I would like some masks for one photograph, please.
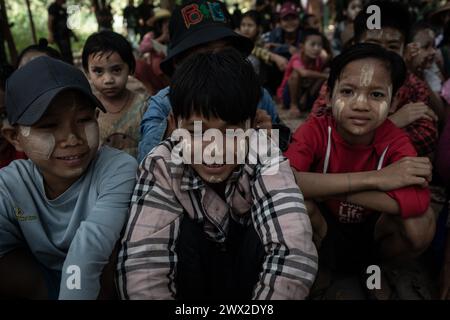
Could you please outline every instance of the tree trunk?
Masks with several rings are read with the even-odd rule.
[[[26,0],[27,9],[28,13],[29,20],[30,22],[31,30],[33,38],[34,44],[37,44],[37,40],[35,27],[31,11],[30,4],[30,0]]]
[[[18,56],[16,47],[11,32],[8,20],[6,7],[5,2],[4,0],[0,0],[0,24],[1,22],[0,29],[2,45],[1,47],[5,47],[3,46],[5,40],[7,42],[11,60],[11,64],[15,64],[17,60]],[[2,58],[3,61],[7,61],[6,60],[6,53],[4,59]]]
[[[176,1],[174,0],[161,0],[160,3],[161,8],[167,9],[168,10],[172,12],[175,7]]]

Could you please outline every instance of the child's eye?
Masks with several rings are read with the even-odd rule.
[[[118,68],[117,69],[113,69],[113,73],[114,73],[118,74],[121,73],[122,69]]]
[[[382,98],[384,98],[385,97],[384,93],[380,92],[373,92],[372,91],[371,96],[377,99]]]
[[[92,71],[93,73],[97,75],[101,75],[103,73],[102,70],[96,69]]]
[[[345,88],[347,89],[342,89],[341,88],[340,93],[345,96],[349,96],[353,94],[353,90],[351,89]]]

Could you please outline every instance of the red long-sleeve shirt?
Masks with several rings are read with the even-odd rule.
[[[285,154],[290,161],[291,166],[301,172],[311,172],[324,173],[324,167],[327,167],[326,173],[337,173],[358,172],[376,170],[378,166],[383,167],[395,162],[406,156],[416,156],[417,154],[407,135],[393,124],[390,120],[386,120],[381,126],[376,129],[374,140],[371,145],[350,145],[340,136],[336,129],[336,124],[331,114],[327,111],[326,115],[310,117],[293,135],[293,140]],[[402,217],[406,218],[423,214],[429,206],[430,194],[428,189],[417,186],[411,186],[387,192],[389,196],[396,200],[399,205]],[[358,223],[363,221],[372,211],[364,209],[360,206],[335,200],[326,201],[326,205],[341,223]],[[329,141],[330,149],[328,160],[326,155]],[[329,127],[331,131],[329,140]]]

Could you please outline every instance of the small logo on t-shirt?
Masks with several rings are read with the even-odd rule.
[[[359,223],[363,222],[365,209],[361,206],[346,202],[342,202],[340,203],[339,212],[339,222],[344,223]]]
[[[15,215],[16,217],[19,222],[30,221],[36,220],[38,216],[34,215],[25,216],[23,210],[20,208],[16,207],[15,209],[14,207]]]

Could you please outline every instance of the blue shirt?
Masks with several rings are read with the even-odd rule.
[[[141,162],[149,152],[163,140],[167,125],[167,118],[172,110],[168,94],[171,87],[166,87],[150,98],[149,106],[143,117],[140,128],[141,136],[141,141],[139,142],[138,153],[138,162]],[[273,123],[279,123],[278,115],[276,111],[276,107],[270,95],[267,90],[263,89],[263,95],[257,107],[264,110],[271,116]]]
[[[17,160],[0,170],[0,257],[19,247],[27,246],[35,257],[45,268],[62,272],[59,299],[96,299],[100,290],[100,275],[108,261],[128,216],[128,209],[135,183],[137,168],[136,160],[124,152],[104,146],[98,152],[86,171],[72,186],[56,199],[50,200],[46,198],[42,174],[31,160]],[[67,281],[74,272],[73,266],[79,267],[81,289],[70,289],[67,285]]]
[[[282,28],[281,27],[277,27],[270,32],[268,37],[267,42],[274,43],[280,45],[270,50],[274,53],[283,56],[288,59],[292,58],[291,57],[291,54],[289,50],[290,45],[286,43],[285,44],[284,36],[284,32]],[[299,30],[298,29],[295,44],[292,45],[296,47],[300,44],[301,31]]]

